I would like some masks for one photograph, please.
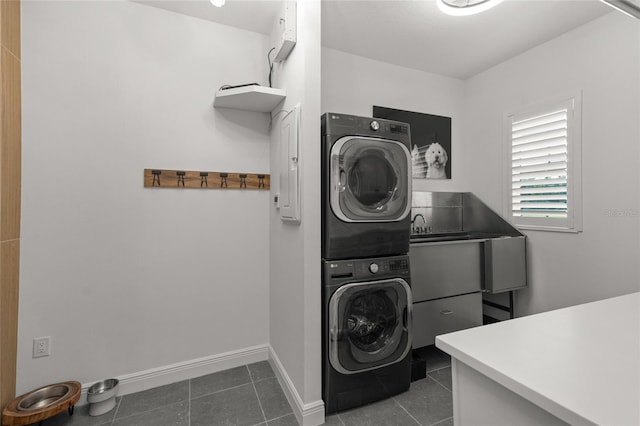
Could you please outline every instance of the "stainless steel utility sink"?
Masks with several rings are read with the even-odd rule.
[[[412,287],[419,298],[422,285],[428,290],[424,300],[427,300],[482,290],[487,292],[497,293],[526,287],[526,236],[493,211],[472,193],[426,192],[414,192],[414,202],[418,204],[412,207],[412,223],[410,243],[410,249],[412,276]],[[447,290],[438,294],[438,288]]]

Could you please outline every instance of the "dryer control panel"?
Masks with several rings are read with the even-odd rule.
[[[410,127],[407,123],[380,118],[361,117],[344,114],[332,113],[327,113],[322,116],[327,135],[331,135],[338,134],[342,135],[355,134],[363,136],[369,136],[381,138],[387,138],[405,143],[410,146]]]

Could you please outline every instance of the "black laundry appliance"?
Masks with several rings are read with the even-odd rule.
[[[379,258],[323,261],[323,291],[322,295],[323,311],[323,397],[327,414],[359,406],[395,395],[408,389],[411,381],[411,348],[412,342],[411,323],[412,296],[411,298],[409,259],[408,255]]]
[[[321,118],[322,154],[322,259],[351,259],[402,254],[408,253],[409,245],[411,201],[411,179],[410,129],[408,124],[384,119],[360,117],[334,113],[326,113]]]

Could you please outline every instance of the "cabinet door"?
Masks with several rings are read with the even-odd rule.
[[[418,303],[414,303],[413,308],[413,349],[434,344],[436,336],[442,334],[482,325],[482,297],[480,292],[475,293]]]
[[[410,248],[411,282],[414,303],[422,301],[478,291],[482,290],[482,282],[483,278],[482,267],[481,241],[464,241],[460,242],[412,244]]]
[[[486,290],[492,293],[497,293],[515,290],[526,287],[527,283],[526,242],[526,237],[520,236],[518,237],[506,237],[488,240],[484,243],[485,281]]]

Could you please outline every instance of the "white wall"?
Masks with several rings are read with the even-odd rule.
[[[320,100],[320,1],[297,1],[297,43],[287,61],[275,67],[275,86],[286,90],[287,96],[280,109],[288,111],[299,102],[301,109],[299,140],[299,166],[301,201],[301,223],[297,225],[281,222],[278,211],[272,203],[270,214],[270,342],[274,353],[285,370],[290,383],[295,413],[302,424],[309,425],[321,424],[324,418],[324,411],[321,396],[321,349],[320,213]],[[275,115],[271,145],[271,158],[272,170],[279,170],[278,139],[277,128],[283,114]],[[272,199],[278,191],[274,184],[271,190]]]
[[[640,280],[639,266],[640,206],[639,144],[640,132],[638,118],[640,111],[640,22],[617,12],[613,12],[520,55],[466,81],[463,171],[463,183],[497,211],[502,211],[504,182],[503,165],[502,117],[504,112],[578,90],[582,90],[583,102],[582,148],[583,233],[574,234],[534,231],[525,233],[529,236],[529,289],[517,293],[517,315],[523,315],[638,291]],[[609,215],[612,210],[621,212],[621,216]]]
[[[268,343],[269,294],[268,191],[143,189],[143,168],[156,168],[269,173],[269,115],[211,108],[214,94],[220,85],[257,81],[265,84],[268,37],[130,2],[86,2],[23,2],[22,9],[23,97],[23,181],[21,274],[18,356],[18,393],[55,381],[74,379],[85,383]],[[33,337],[52,336],[52,356],[45,358],[31,359]]]
[[[466,81],[457,80],[368,59],[327,48],[322,48],[322,111],[371,116],[372,104],[452,117],[453,179],[448,181],[414,180],[414,190],[474,192],[495,210],[502,213],[503,179],[502,115],[507,110],[579,90],[583,93],[583,211],[584,232],[577,235],[545,232],[528,232],[530,256],[529,262],[530,288],[517,293],[517,315],[523,315],[623,294],[639,290],[640,226],[639,123],[640,103],[640,30],[638,21],[614,12],[520,55]],[[622,216],[607,214],[613,210]]]
[[[356,115],[368,117],[372,116],[373,105],[444,116],[452,117],[452,147],[450,155],[452,159],[452,180],[435,180],[413,179],[413,189],[427,191],[460,191],[462,171],[460,157],[464,155],[461,134],[464,86],[461,80],[424,72],[366,58],[328,48],[322,48],[322,97],[321,108],[323,113],[331,112]]]

